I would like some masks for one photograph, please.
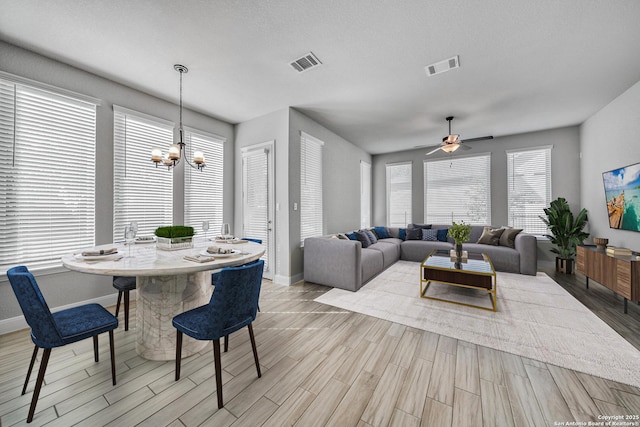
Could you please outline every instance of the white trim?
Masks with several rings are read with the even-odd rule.
[[[492,152],[484,152],[480,153],[458,154],[453,155],[453,160],[457,159],[464,158],[476,157],[487,156],[492,157]],[[430,158],[426,159],[423,160],[423,163],[442,161],[452,160],[448,157],[441,156],[441,157]]]
[[[321,140],[303,131],[300,131],[300,136],[308,139],[311,141],[316,143],[320,145],[320,146],[324,146],[325,145],[324,141]]]
[[[28,86],[53,93],[57,95],[72,98],[77,101],[85,102],[97,106],[101,106],[102,100],[76,92],[30,79],[9,73],[0,70],[0,78],[10,81],[15,84]]]
[[[280,285],[290,286],[296,283],[300,282],[304,280],[304,276],[302,272],[293,276],[275,275],[274,274],[273,283]]]
[[[121,113],[127,115],[131,115],[143,120],[149,121],[155,125],[161,124],[170,127],[175,128],[175,122],[144,113],[114,104],[113,107],[113,111]]]
[[[505,150],[505,154],[516,153],[534,151],[546,149],[552,150],[553,149],[553,145],[545,145],[541,146],[530,147],[518,149]]]

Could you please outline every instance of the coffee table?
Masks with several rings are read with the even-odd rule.
[[[483,253],[469,253],[462,263],[456,263],[449,250],[433,250],[421,264],[420,296],[424,298],[441,301],[493,311],[497,311],[497,295],[496,272],[488,255]],[[430,296],[427,293],[432,282],[436,282],[451,286],[481,290],[485,290],[489,295],[492,304],[491,308]]]

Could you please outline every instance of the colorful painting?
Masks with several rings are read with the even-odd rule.
[[[609,223],[611,228],[636,231],[640,231],[640,163],[628,166],[603,173],[603,179],[607,204]]]

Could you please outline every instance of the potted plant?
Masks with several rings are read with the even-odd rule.
[[[550,251],[557,254],[556,261],[556,270],[568,274],[573,274],[573,263],[577,245],[581,243],[590,235],[583,230],[588,221],[587,214],[587,210],[583,208],[575,218],[565,198],[560,197],[550,203],[550,207],[543,209],[547,217],[539,216],[547,226],[551,234],[545,235],[555,247]]]
[[[454,221],[448,231],[448,235],[454,240],[455,244],[455,251],[457,259],[460,260],[462,259],[462,244],[468,241],[470,237],[471,231],[471,225],[463,223],[464,221],[457,223]]]
[[[189,248],[192,246],[192,238],[194,234],[194,228],[189,226],[161,226],[154,231],[157,238],[157,246],[159,249],[170,250],[175,250]]]

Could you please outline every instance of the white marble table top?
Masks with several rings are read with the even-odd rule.
[[[121,244],[108,244],[95,247],[99,249],[117,247],[119,252],[124,257],[113,260],[102,260],[98,261],[84,260],[79,255],[83,250],[62,257],[62,264],[68,269],[81,272],[94,274],[116,276],[148,276],[181,275],[194,273],[202,271],[215,270],[230,266],[241,265],[259,259],[265,252],[265,246],[252,242],[244,244],[219,244],[211,242],[206,243],[200,242],[196,248],[168,251],[157,249],[155,244],[138,244],[132,246],[132,257],[127,257],[129,248]],[[214,261],[202,263],[195,262],[183,259],[185,255],[198,255],[208,247],[213,245],[225,248],[231,248],[243,251],[247,254],[216,258]]]

